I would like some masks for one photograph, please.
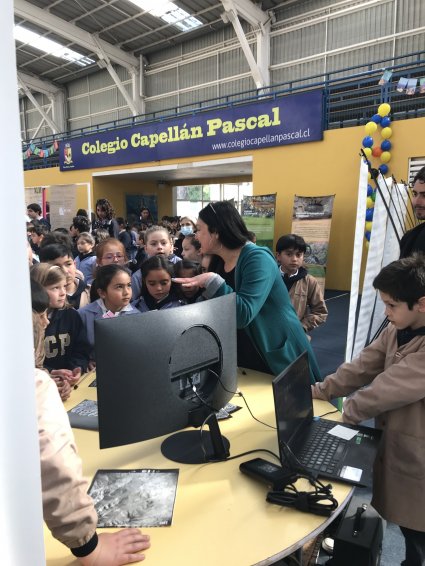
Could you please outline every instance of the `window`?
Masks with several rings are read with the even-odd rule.
[[[177,204],[176,208],[178,216],[188,215],[197,218],[199,211],[211,202],[226,200],[233,200],[239,212],[241,211],[241,204],[243,197],[252,195],[252,182],[244,182],[240,183],[234,183],[212,184],[199,185],[177,186]]]

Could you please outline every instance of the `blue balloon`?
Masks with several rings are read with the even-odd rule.
[[[388,172],[389,169],[387,165],[385,164],[383,164],[379,166],[379,170],[383,176],[384,175]]]
[[[370,231],[365,231],[365,237],[367,241],[370,241],[371,233]]]
[[[374,123],[380,124],[382,119],[382,117],[378,114],[374,114],[371,119],[371,121],[376,122]]]
[[[372,147],[373,143],[373,138],[371,136],[367,136],[363,139],[362,143],[363,147]]]
[[[382,128],[388,127],[391,123],[391,119],[387,116],[386,116],[381,119],[381,124]]]
[[[381,144],[381,146],[380,146],[383,151],[387,151],[391,150],[392,145],[390,141],[388,140],[384,140]]]
[[[371,221],[373,220],[374,208],[368,208],[367,210],[366,208],[365,220],[367,221]]]
[[[373,188],[369,183],[367,186],[367,196],[371,196],[373,193]]]

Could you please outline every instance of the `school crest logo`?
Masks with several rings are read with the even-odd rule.
[[[66,165],[70,165],[73,163],[72,158],[72,148],[70,143],[66,143],[64,147],[64,164]]]

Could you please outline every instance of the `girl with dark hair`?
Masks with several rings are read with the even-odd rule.
[[[320,372],[315,357],[305,333],[291,304],[289,296],[278,269],[274,256],[268,248],[258,246],[249,241],[249,233],[241,217],[235,207],[229,202],[211,203],[199,212],[196,236],[201,245],[201,253],[218,255],[224,262],[221,274],[209,272],[190,278],[175,279],[175,282],[190,288],[197,286],[204,288],[203,295],[206,299],[236,292],[236,312],[238,332],[238,366],[277,375],[307,349],[309,355],[311,378],[312,383],[321,379]]]
[[[111,204],[108,199],[97,199],[95,208],[96,212],[96,217],[92,225],[92,231],[95,231],[100,228],[103,229],[107,229],[111,237],[118,238],[119,228],[117,223],[114,217],[114,210]]]
[[[201,247],[200,243],[196,238],[195,234],[191,234],[184,237],[182,243],[182,249],[181,256],[184,260],[193,261],[200,263],[202,256]]]
[[[99,298],[95,301],[78,310],[86,331],[91,350],[89,368],[94,369],[94,320],[102,318],[110,318],[123,315],[135,314],[139,312],[132,307],[130,303],[132,296],[130,271],[125,267],[121,265],[112,263],[99,267],[96,272],[96,291]]]
[[[201,264],[197,262],[191,261],[185,259],[180,262],[176,263],[174,267],[175,277],[184,278],[190,278],[200,274],[201,272]],[[177,290],[181,299],[187,304],[191,304],[195,302],[200,298],[202,293],[202,289],[194,287],[191,288],[180,286],[177,289]]]
[[[183,305],[183,302],[178,299],[176,288],[172,280],[174,276],[174,267],[167,259],[159,255],[155,255],[144,262],[141,267],[142,283],[142,290],[140,298],[133,303],[133,306],[141,312],[146,312],[152,310],[158,310],[178,307]]]

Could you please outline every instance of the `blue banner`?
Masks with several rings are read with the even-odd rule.
[[[244,150],[323,140],[322,103],[323,95],[321,89],[235,107],[199,113],[190,116],[186,116],[104,132],[60,142],[60,171],[113,166],[134,163],[158,161],[182,157],[219,154]]]

